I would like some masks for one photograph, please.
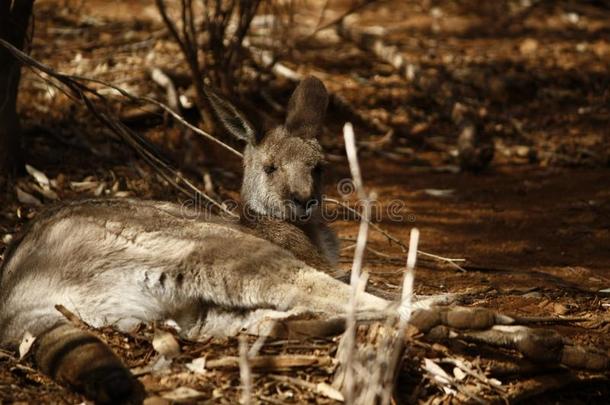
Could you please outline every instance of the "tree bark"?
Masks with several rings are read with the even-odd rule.
[[[17,109],[17,99],[20,76],[20,65],[6,49],[0,49],[0,177],[10,177],[21,164],[20,134],[21,130]],[[0,0],[0,38],[4,39],[20,49],[23,48],[32,11],[34,0]]]

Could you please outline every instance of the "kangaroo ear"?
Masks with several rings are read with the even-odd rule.
[[[295,90],[290,99],[285,124],[289,134],[305,138],[313,138],[317,136],[322,126],[328,103],[328,93],[323,83],[318,79],[312,76],[308,76],[302,80]]]
[[[256,143],[256,131],[252,125],[238,109],[228,101],[220,97],[213,91],[206,87],[204,90],[207,97],[217,117],[228,131],[237,138],[252,144]]]

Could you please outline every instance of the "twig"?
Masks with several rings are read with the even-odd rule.
[[[473,370],[465,361],[455,358],[445,358],[439,361],[442,363],[448,363],[453,365],[492,389],[502,394],[506,392],[505,388],[498,384],[499,381],[492,379],[487,378],[483,373]]]
[[[355,44],[358,48],[371,53],[378,59],[390,65],[402,76],[410,82],[417,79],[417,69],[414,65],[407,62],[396,46],[387,45],[381,38],[387,31],[382,27],[372,27],[368,29],[357,29],[353,26],[347,25],[344,18],[336,27],[337,34],[343,38]]]
[[[411,317],[414,279],[414,274],[417,256],[417,249],[419,241],[419,231],[416,227],[411,230],[405,273],[403,277],[403,282],[399,312],[400,318],[395,339],[387,338],[387,342],[385,346],[388,350],[380,350],[378,356],[378,369],[384,374],[382,378],[382,403],[386,404],[390,402],[393,387],[395,386],[398,373],[405,348],[404,339],[408,323]],[[381,367],[386,363],[390,365],[387,367]]]
[[[154,81],[166,91],[167,102],[168,102],[170,108],[175,111],[180,111],[180,104],[178,94],[174,84],[169,76],[163,72],[160,68],[152,68],[150,72],[151,78]]]
[[[312,391],[316,393],[335,400],[342,402],[344,401],[344,398],[340,391],[327,384],[323,382],[318,384],[312,383],[302,379],[283,375],[269,374],[265,376],[277,381],[289,383],[299,386]]]
[[[268,370],[281,369],[287,369],[305,367],[324,367],[333,365],[333,359],[327,356],[307,355],[282,355],[274,356],[268,355],[250,357],[249,361],[251,369],[264,369]],[[206,362],[206,369],[239,369],[239,357],[233,356],[228,356],[223,358],[210,360]]]
[[[358,298],[358,285],[361,279],[361,270],[367,238],[370,213],[370,200],[363,188],[362,179],[357,157],[356,145],[354,132],[351,123],[345,123],[343,130],[346,152],[355,189],[358,195],[364,204],[364,214],[361,219],[359,229],[354,257],[351,272],[350,285],[351,283],[351,296],[349,310],[347,316],[347,329],[344,336],[346,351],[345,368],[346,366],[345,385],[346,402],[350,404],[354,402],[354,358],[356,326],[356,319],[355,315]],[[366,284],[365,280],[362,284]]]
[[[79,317],[75,314],[60,304],[55,305],[55,309],[59,312],[69,321],[76,326],[81,329],[85,329],[89,330],[93,328],[85,322]]]
[[[240,335],[239,340],[239,361],[240,377],[242,385],[242,392],[240,404],[250,405],[252,398],[252,375],[251,368],[249,363],[249,359],[247,339],[245,335]]]
[[[466,273],[466,270],[455,262],[465,262],[467,259],[459,258],[449,258],[433,254],[418,249],[417,253],[423,256],[429,257],[439,261],[447,263],[459,270]],[[375,230],[392,242],[396,243],[402,250],[404,252],[408,252],[408,246],[402,241],[374,223],[369,221],[369,225]],[[325,197],[323,201],[332,203],[342,207],[343,208],[354,214],[360,219],[362,219],[362,214],[348,205],[336,199]]]

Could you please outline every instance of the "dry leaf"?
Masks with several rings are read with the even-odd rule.
[[[187,369],[188,369],[193,372],[201,374],[205,373],[205,365],[206,361],[204,357],[193,359],[190,363],[186,364]]]
[[[180,353],[180,347],[178,343],[173,334],[170,333],[161,329],[156,329],[154,335],[152,344],[154,349],[160,354],[170,359],[176,356]]]
[[[453,372],[454,376],[456,380],[461,381],[465,379],[466,377],[467,376],[465,372],[458,367],[454,367]]]
[[[59,198],[56,192],[50,189],[50,188],[46,189],[36,184],[30,184],[33,189],[44,197],[51,200],[58,200]]]
[[[322,382],[317,384],[316,387],[317,392],[331,399],[338,401],[343,402],[344,400],[343,394],[341,392],[330,385],[326,383]]]
[[[105,182],[101,182],[98,187],[94,190],[94,195],[97,197],[101,196],[104,191],[105,187],[106,187],[106,183]]]
[[[204,397],[204,393],[191,388],[185,387],[179,387],[174,390],[164,394],[162,394],[162,397],[169,400],[174,401],[194,400],[195,399]]]
[[[156,359],[151,362],[150,372],[155,375],[160,375],[165,374],[171,372],[170,367],[172,363],[172,360],[165,357],[165,356],[161,355]]]
[[[36,339],[29,331],[26,331],[22,340],[19,346],[19,358],[20,360],[24,358],[30,350],[31,347]]]
[[[44,190],[50,190],[50,182],[46,174],[31,166],[27,164],[25,166],[26,170],[36,181]]]
[[[501,381],[494,378],[489,378],[488,381],[491,384],[495,386],[501,386],[502,384],[502,382]]]
[[[429,373],[433,380],[437,382],[441,387],[446,394],[451,394],[455,393],[455,390],[451,388],[451,383],[454,379],[446,373],[440,366],[430,359],[424,358],[424,364],[423,368]]]
[[[72,190],[77,191],[85,191],[95,189],[98,187],[99,183],[96,181],[83,181],[79,182],[70,182],[70,186]]]
[[[16,192],[18,201],[22,203],[22,204],[36,206],[42,206],[42,204],[37,198],[30,194],[22,190],[18,187],[16,187]]]

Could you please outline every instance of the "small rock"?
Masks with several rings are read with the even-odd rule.
[[[176,356],[180,353],[180,346],[174,336],[170,333],[161,329],[156,329],[154,335],[152,344],[154,349],[160,354],[170,359]]]
[[[521,43],[519,47],[519,50],[521,54],[526,55],[531,55],[535,53],[536,53],[537,49],[538,49],[539,45],[538,41],[532,38],[528,38],[521,42]]]
[[[561,315],[566,315],[568,312],[569,314],[569,308],[563,304],[559,303],[554,303],[553,306],[553,310],[556,314]]]
[[[145,399],[143,403],[143,405],[170,405],[171,401],[167,399],[160,397],[154,396],[156,397],[150,397]]]

